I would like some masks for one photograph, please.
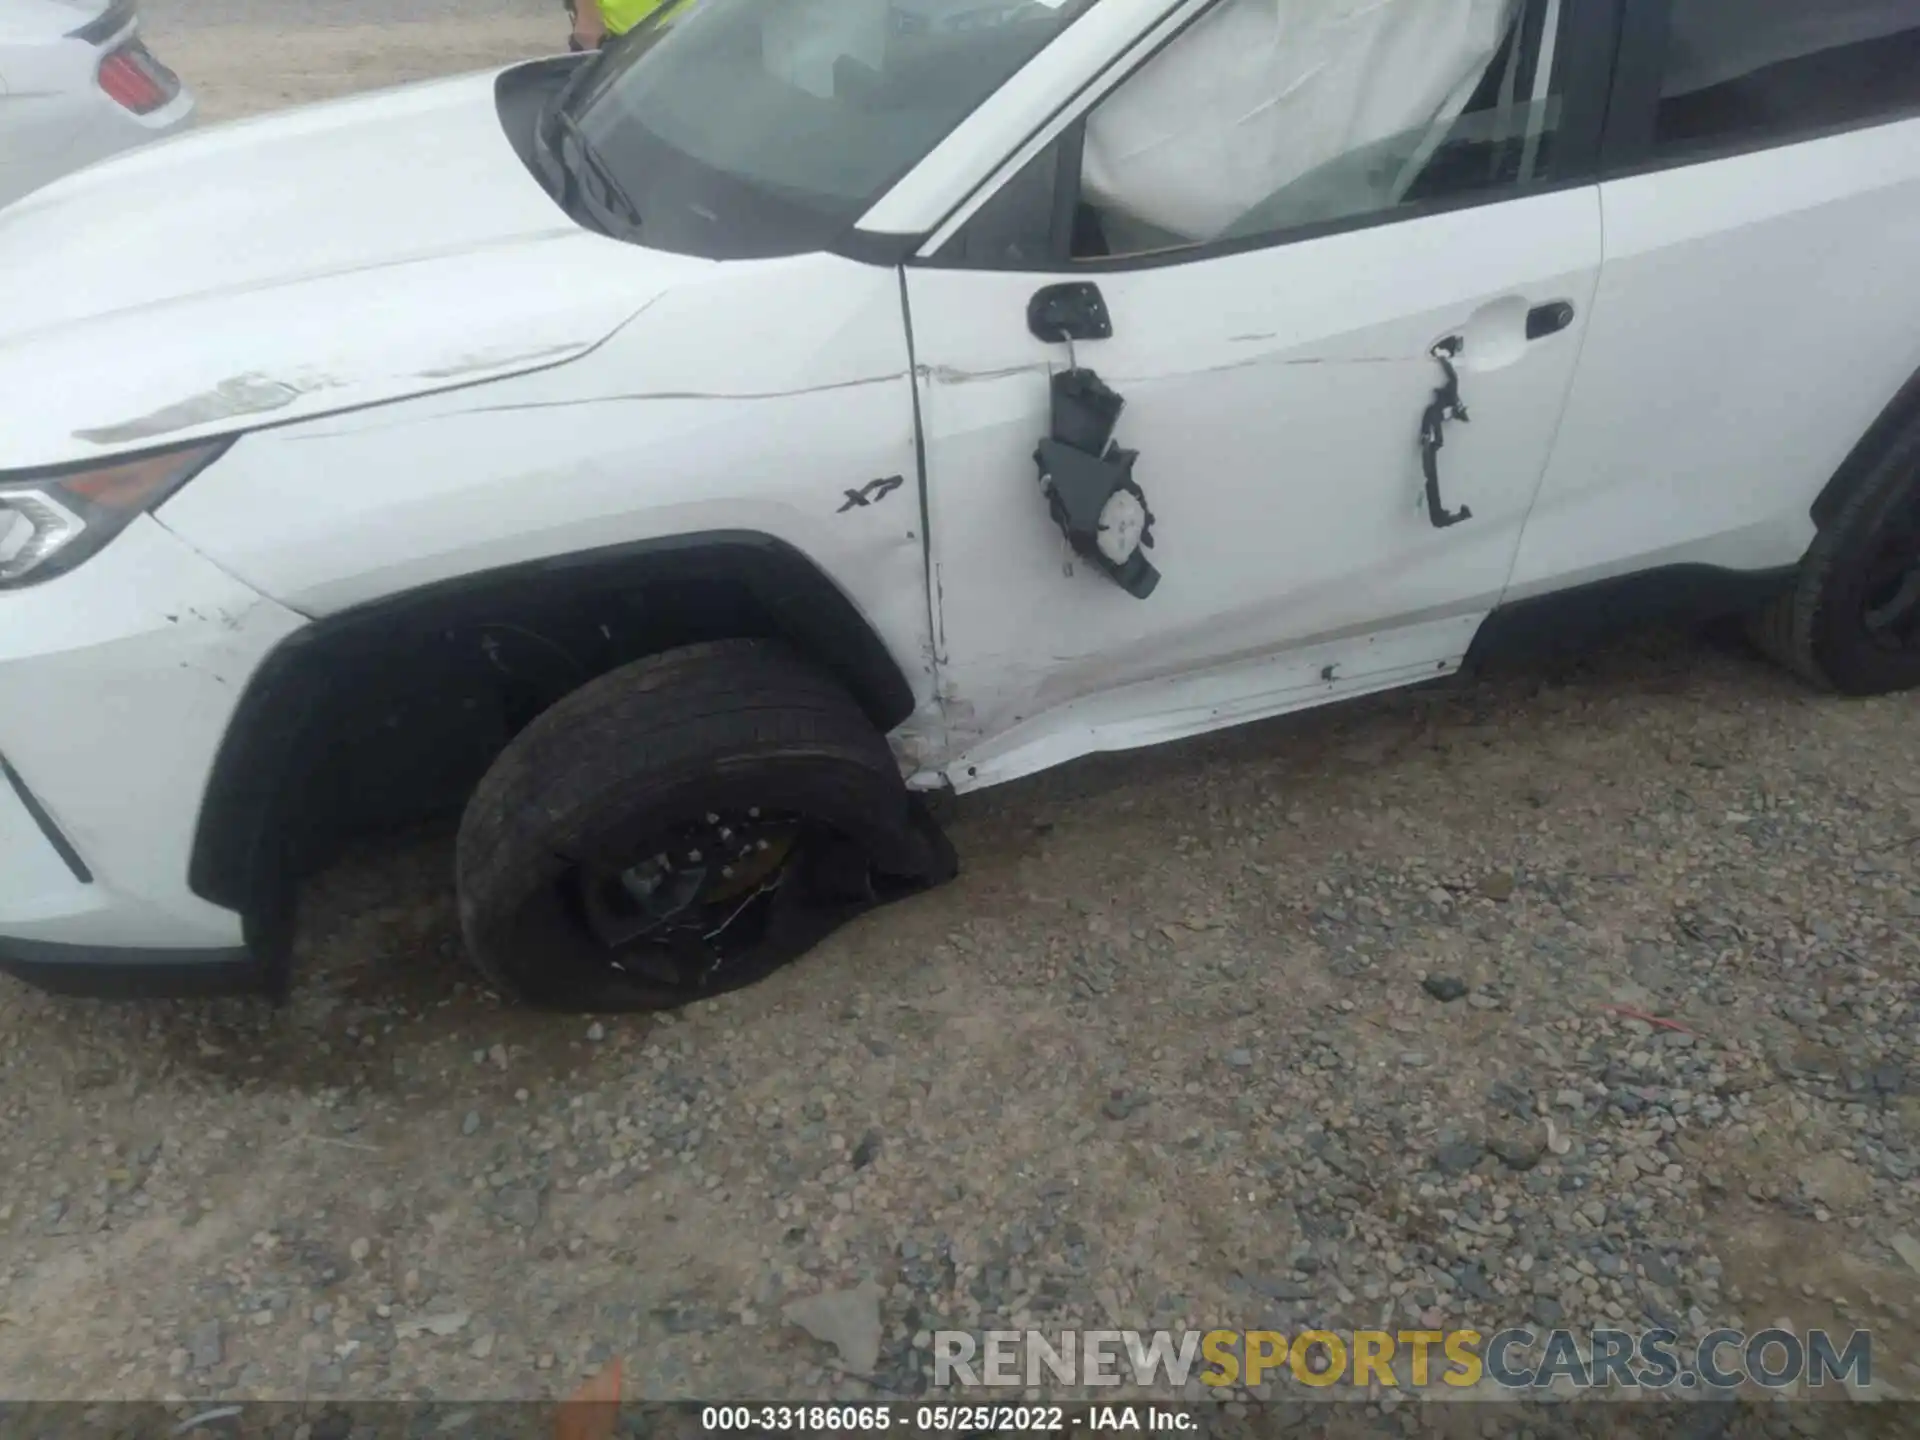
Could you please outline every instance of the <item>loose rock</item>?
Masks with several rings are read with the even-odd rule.
[[[846,1369],[854,1375],[871,1375],[877,1365],[882,1334],[879,1304],[883,1291],[869,1280],[854,1289],[824,1292],[789,1303],[781,1312],[786,1319],[837,1350]]]

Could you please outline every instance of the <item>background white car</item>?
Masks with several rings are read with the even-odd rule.
[[[75,169],[184,129],[194,121],[195,97],[176,75],[153,55],[141,38],[136,0],[0,0],[0,207]]]
[[[327,104],[151,148],[54,183],[0,217],[0,963],[62,989],[284,981],[293,884],[346,837],[439,814],[461,816],[456,879],[469,949],[502,989],[537,1003],[597,1009],[674,1004],[764,976],[854,913],[952,875],[955,860],[913,792],[985,787],[1071,760],[1455,674],[1487,651],[1671,615],[1750,615],[1762,646],[1821,688],[1876,695],[1920,684],[1920,12],[1896,0],[1039,0],[980,24],[904,27],[892,0],[705,0],[602,51]]]

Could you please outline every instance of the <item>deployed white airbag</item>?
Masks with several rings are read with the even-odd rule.
[[[1082,188],[1088,202],[1189,241],[1212,239],[1288,184],[1348,154],[1393,136],[1449,123],[1463,110],[1512,23],[1521,0],[1225,0],[1100,103],[1088,120]]]

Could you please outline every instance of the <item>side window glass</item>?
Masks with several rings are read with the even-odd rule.
[[[1920,110],[1920,0],[1672,0],[1665,63],[1655,129],[1655,149],[1669,153],[1754,142],[1777,143],[1808,133],[1893,118]]]
[[[1127,255],[1350,222],[1415,204],[1499,197],[1551,177],[1560,104],[1553,61],[1561,0],[1222,0],[1102,100],[1087,118],[1073,251],[1076,257]]]

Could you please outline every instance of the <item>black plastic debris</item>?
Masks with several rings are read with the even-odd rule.
[[[1052,376],[1050,433],[1035,450],[1040,482],[1053,518],[1075,552],[1094,564],[1131,595],[1145,600],[1157,586],[1160,576],[1143,552],[1153,545],[1153,518],[1143,491],[1131,474],[1138,453],[1120,448],[1111,438],[1125,401],[1090,370],[1074,367]]]
[[[1457,369],[1452,362],[1465,346],[1461,336],[1450,336],[1435,345],[1429,352],[1443,369],[1445,378],[1422,417],[1419,442],[1425,483],[1424,493],[1431,525],[1435,528],[1447,528],[1472,518],[1472,511],[1466,504],[1450,512],[1442,501],[1437,457],[1444,444],[1444,423],[1450,420],[1467,423],[1470,417],[1460,394]]]
[[[1099,457],[1106,451],[1125,401],[1091,370],[1072,368],[1051,376],[1050,438],[1055,442],[1076,448],[1091,456]]]

